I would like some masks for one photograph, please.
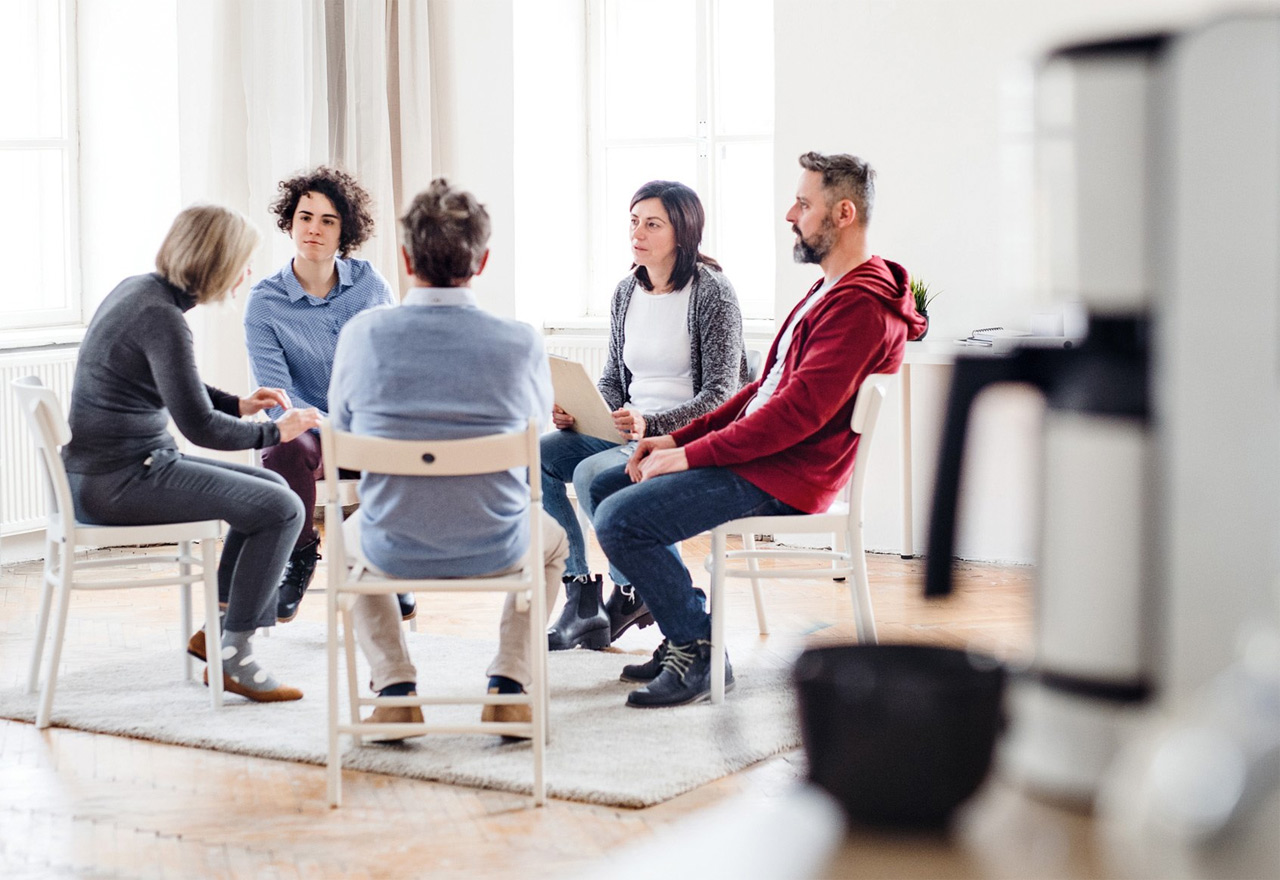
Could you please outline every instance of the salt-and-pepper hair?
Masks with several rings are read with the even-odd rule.
[[[851,200],[857,211],[859,224],[865,227],[869,222],[875,198],[875,171],[866,161],[849,154],[836,154],[826,155],[816,152],[809,152],[799,156],[799,164],[806,170],[820,173],[828,206],[844,199]]]

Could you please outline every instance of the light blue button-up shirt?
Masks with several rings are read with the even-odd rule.
[[[344,331],[339,342],[330,397],[334,427],[353,433],[401,439],[457,439],[524,430],[531,416],[545,426],[553,404],[549,368],[541,336],[532,326],[484,312],[468,288],[415,288],[406,295],[403,306],[359,315]],[[361,546],[368,560],[391,575],[402,577],[480,576],[515,564],[528,549],[528,475],[522,470],[467,477],[406,477],[365,474],[360,485]]]
[[[366,260],[338,258],[335,262],[338,277],[334,287],[324,299],[306,293],[293,271],[291,261],[275,274],[261,280],[252,288],[244,316],[247,345],[255,382],[260,386],[284,388],[294,406],[313,407],[326,415],[329,409],[328,396],[336,346],[341,330],[352,317],[371,307],[394,305],[394,298],[387,282]],[[282,413],[278,408],[269,412],[274,419]]]

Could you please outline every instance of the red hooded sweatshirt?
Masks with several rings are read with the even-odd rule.
[[[919,338],[927,324],[917,313],[908,288],[909,274],[898,264],[873,256],[844,276],[797,322],[777,389],[765,404],[748,416],[744,411],[777,359],[778,338],[774,340],[759,379],[746,386],[718,408],[672,433],[677,445],[685,448],[689,467],[724,466],[771,495],[806,513],[826,512],[851,475],[859,438],[850,431],[850,420],[858,389],[868,374],[896,372],[901,365],[905,340]],[[792,322],[796,311],[821,285],[820,279],[789,315],[783,329]]]

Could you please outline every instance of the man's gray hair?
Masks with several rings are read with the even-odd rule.
[[[799,164],[806,170],[820,173],[828,207],[844,198],[852,201],[857,211],[859,225],[866,226],[869,222],[875,198],[875,171],[866,161],[849,154],[838,154],[826,155],[816,152],[807,152],[799,157]]]

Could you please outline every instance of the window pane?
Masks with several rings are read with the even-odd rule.
[[[718,134],[751,135],[771,135],[773,127],[774,84],[773,67],[773,0],[723,0],[716,4],[715,83],[716,130]]]
[[[631,198],[641,186],[651,180],[662,179],[678,181],[694,187],[697,159],[694,146],[615,147],[605,149],[606,169],[604,215],[594,237],[599,251],[595,258],[599,271],[598,288],[590,296],[592,313],[605,313],[616,282],[626,273],[631,265],[629,222]]]
[[[604,48],[606,137],[610,139],[651,137],[692,136],[696,134],[696,91],[695,4],[689,0],[612,0],[606,3]]]
[[[58,150],[0,151],[0,180],[6,181],[8,206],[0,215],[0,241],[5,241],[7,252],[23,256],[9,261],[5,289],[0,295],[0,314],[5,327],[28,325],[50,317],[49,311],[68,309],[71,305],[67,276],[64,154]],[[74,319],[75,315],[64,315],[61,320]]]
[[[716,232],[716,252],[712,253],[724,268],[726,275],[734,285],[745,318],[773,318],[776,246],[774,236],[783,219],[775,216],[773,201],[772,146],[769,142],[721,145],[718,158],[718,198],[712,219]]]
[[[0,83],[4,83],[0,109],[0,139],[63,137],[62,40],[60,34],[61,0],[5,0],[0,7],[0,33],[4,33],[4,49],[0,51]]]

